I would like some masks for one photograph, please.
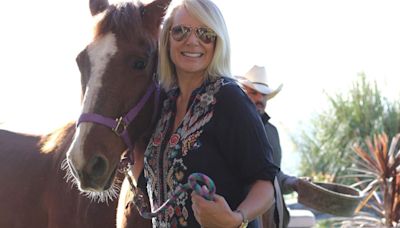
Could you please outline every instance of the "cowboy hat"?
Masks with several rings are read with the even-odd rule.
[[[283,84],[281,84],[278,88],[274,90],[269,87],[265,67],[261,67],[259,66],[255,65],[243,76],[236,76],[236,77],[241,84],[249,87],[255,90],[260,93],[267,95],[267,100],[268,100],[272,98],[278,93],[279,93],[283,86]]]

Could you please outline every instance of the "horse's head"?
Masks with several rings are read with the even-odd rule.
[[[67,161],[81,191],[102,193],[107,191],[113,184],[114,177],[123,152],[130,147],[132,142],[140,139],[148,129],[153,115],[155,91],[154,76],[157,63],[157,44],[160,25],[170,0],[157,0],[147,5],[130,3],[120,3],[110,6],[107,0],[90,0],[90,9],[93,16],[97,14],[100,18],[95,28],[94,40],[77,56],[77,61],[81,74],[82,93],[83,95],[81,116],[77,123],[77,127],[74,139],[67,153]]]

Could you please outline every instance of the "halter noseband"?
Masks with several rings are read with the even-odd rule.
[[[158,84],[154,81],[147,89],[146,93],[142,97],[138,103],[124,116],[115,119],[98,114],[94,113],[82,113],[77,123],[77,128],[81,122],[91,122],[103,125],[110,128],[116,134],[121,137],[127,146],[130,152],[134,147],[134,143],[130,139],[127,129],[130,123],[136,118],[138,114],[142,109],[147,101],[150,97],[153,92],[156,92],[155,97],[155,107],[157,107],[159,97],[160,89]]]

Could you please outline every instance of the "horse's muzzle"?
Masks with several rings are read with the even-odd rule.
[[[74,166],[72,160],[68,159],[69,166],[75,179],[77,180],[78,186],[81,190],[86,191],[101,192],[109,189],[112,185],[116,171],[116,167],[112,172],[109,172],[109,164],[108,160],[101,155],[94,155],[87,161],[83,169],[78,169]]]

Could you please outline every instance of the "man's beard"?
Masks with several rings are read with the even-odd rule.
[[[256,104],[255,102],[256,108],[259,114],[263,114],[265,111],[265,105],[261,102],[256,102]]]

